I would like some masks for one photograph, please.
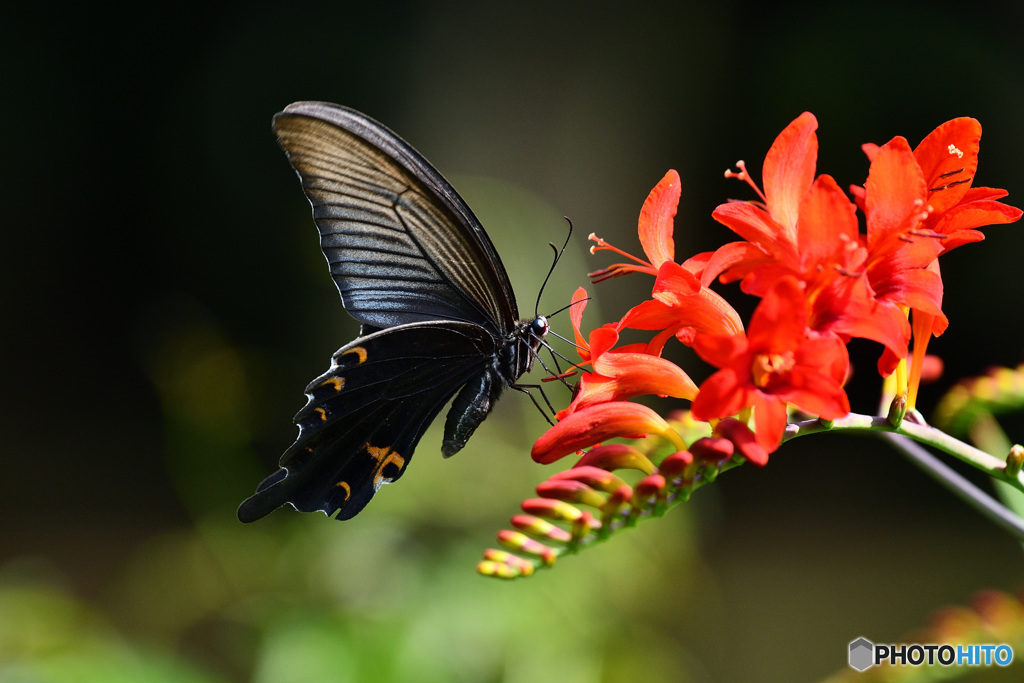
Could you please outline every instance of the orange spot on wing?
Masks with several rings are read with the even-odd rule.
[[[394,451],[389,447],[376,447],[366,442],[365,447],[370,456],[376,460],[378,464],[374,469],[374,488],[375,490],[385,483],[390,483],[395,479],[383,476],[383,469],[389,465],[395,465],[400,473],[406,461],[401,455]]]
[[[339,392],[345,385],[345,381],[343,377],[331,377],[322,382],[320,386],[325,387],[330,386],[334,391]]]
[[[365,348],[360,346],[356,346],[349,349],[345,351],[342,355],[352,354],[353,353],[357,355],[359,364],[363,363],[366,359],[368,354]]]

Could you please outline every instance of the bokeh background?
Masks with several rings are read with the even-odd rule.
[[[340,1],[288,5],[268,2],[97,7],[23,3],[0,24],[4,74],[0,312],[0,679],[7,681],[788,681],[821,679],[845,668],[847,643],[859,636],[890,643],[921,627],[945,604],[968,604],[979,589],[1014,591],[1023,585],[1021,548],[877,440],[821,436],[786,445],[763,470],[739,467],[666,516],[527,580],[506,583],[478,577],[473,566],[533,487],[553,472],[532,463],[527,452],[545,423],[523,396],[509,395],[456,459],[440,459],[438,431],[427,432],[409,474],[348,523],[283,510],[250,527],[238,524],[233,513],[296,435],[289,418],[304,404],[302,388],[356,332],[327,274],[304,197],[270,131],[270,116],[295,99],[323,99],[359,108],[399,132],[449,177],[478,214],[502,254],[524,313],[530,312],[567,215],[578,231],[541,304],[541,312],[558,309],[606,258],[586,254],[590,231],[636,252],[636,218],[646,193],[670,167],[683,177],[675,247],[680,258],[717,246],[732,236],[709,217],[718,202],[749,194],[721,173],[743,157],[756,171],[776,133],[805,109],[821,121],[819,168],[846,185],[863,182],[868,166],[858,146],[904,134],[913,144],[949,117],[971,115],[985,126],[978,183],[1009,188],[1011,204],[1024,202],[1024,57],[1018,40],[1024,12],[1018,2],[695,3],[399,2],[378,5]],[[947,376],[922,398],[926,413],[953,379],[1021,361],[1019,265],[1024,239],[1019,225],[990,228],[986,242],[957,251],[943,264],[950,329],[932,348],[946,359]],[[651,285],[640,277],[593,286],[588,325],[618,318]],[[877,400],[876,349],[863,345],[851,391],[855,409],[869,413]],[[708,370],[683,353],[675,357],[699,378]],[[564,313],[554,327],[570,333]]]

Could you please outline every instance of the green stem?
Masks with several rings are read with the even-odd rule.
[[[955,457],[977,469],[999,480],[1004,481],[1024,492],[1024,472],[1012,477],[1006,473],[1004,461],[968,444],[958,440],[933,427],[918,424],[905,420],[895,429],[886,417],[874,417],[852,413],[827,425],[816,419],[792,423],[787,427],[783,441],[808,434],[826,431],[841,432],[887,432],[901,435],[918,442],[930,445]]]
[[[989,453],[1009,452],[1014,446],[992,413],[981,409],[968,429],[968,435],[972,442]],[[1024,493],[1013,488],[1008,484],[997,480],[995,491],[1003,504],[1019,516],[1024,516]]]

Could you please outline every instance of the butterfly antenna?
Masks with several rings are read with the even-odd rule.
[[[568,217],[564,217],[568,224],[568,230],[566,238],[560,250],[554,244],[549,242],[549,245],[555,253],[553,261],[548,273],[545,278],[539,291],[535,307],[535,318],[539,316],[539,306],[543,292],[556,266],[567,247],[573,231],[573,223]]]
[[[574,306],[591,300],[593,297],[586,297],[586,298],[575,301],[549,314],[544,317],[550,318]]]
[[[543,339],[537,338],[541,345],[548,349],[556,368],[557,372],[551,370],[537,351],[530,344],[526,345],[529,351],[550,377],[557,378],[569,389],[574,390],[565,379],[566,373],[562,371],[558,361],[559,356],[573,367],[582,370],[562,354],[557,354],[551,346]],[[568,224],[568,229],[566,237],[561,249],[550,243],[554,256],[551,266],[540,288],[535,305],[535,318],[540,317],[539,312],[540,302],[544,291],[557,265],[568,245],[573,231],[573,223],[568,217],[564,217]],[[553,425],[553,421],[530,390],[537,389],[541,395],[551,415],[556,413],[541,384],[515,384],[511,387],[530,396],[535,405],[549,423]],[[574,304],[571,304],[555,312],[556,314],[565,310]],[[566,341],[564,337],[556,334],[555,336]]]

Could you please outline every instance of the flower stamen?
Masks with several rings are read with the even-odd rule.
[[[963,184],[972,183],[973,178],[964,179],[955,181],[933,188],[929,188],[928,192],[936,192],[944,190]]]
[[[658,270],[654,265],[630,254],[610,244],[592,232],[587,238],[597,244],[590,247],[591,254],[604,250],[612,251],[639,264],[635,266],[631,264],[620,263],[612,265],[587,274],[592,282],[596,283],[633,272],[639,272],[657,276]]]
[[[792,350],[781,354],[777,353],[764,353],[755,355],[751,368],[751,372],[754,384],[761,389],[768,387],[773,381],[784,377],[791,371],[795,364],[795,359]]]
[[[753,181],[746,169],[745,161],[739,159],[735,165],[739,169],[738,173],[731,170],[726,170],[724,174],[724,178],[734,178],[746,182],[755,192],[764,203],[768,201],[761,190]]]

